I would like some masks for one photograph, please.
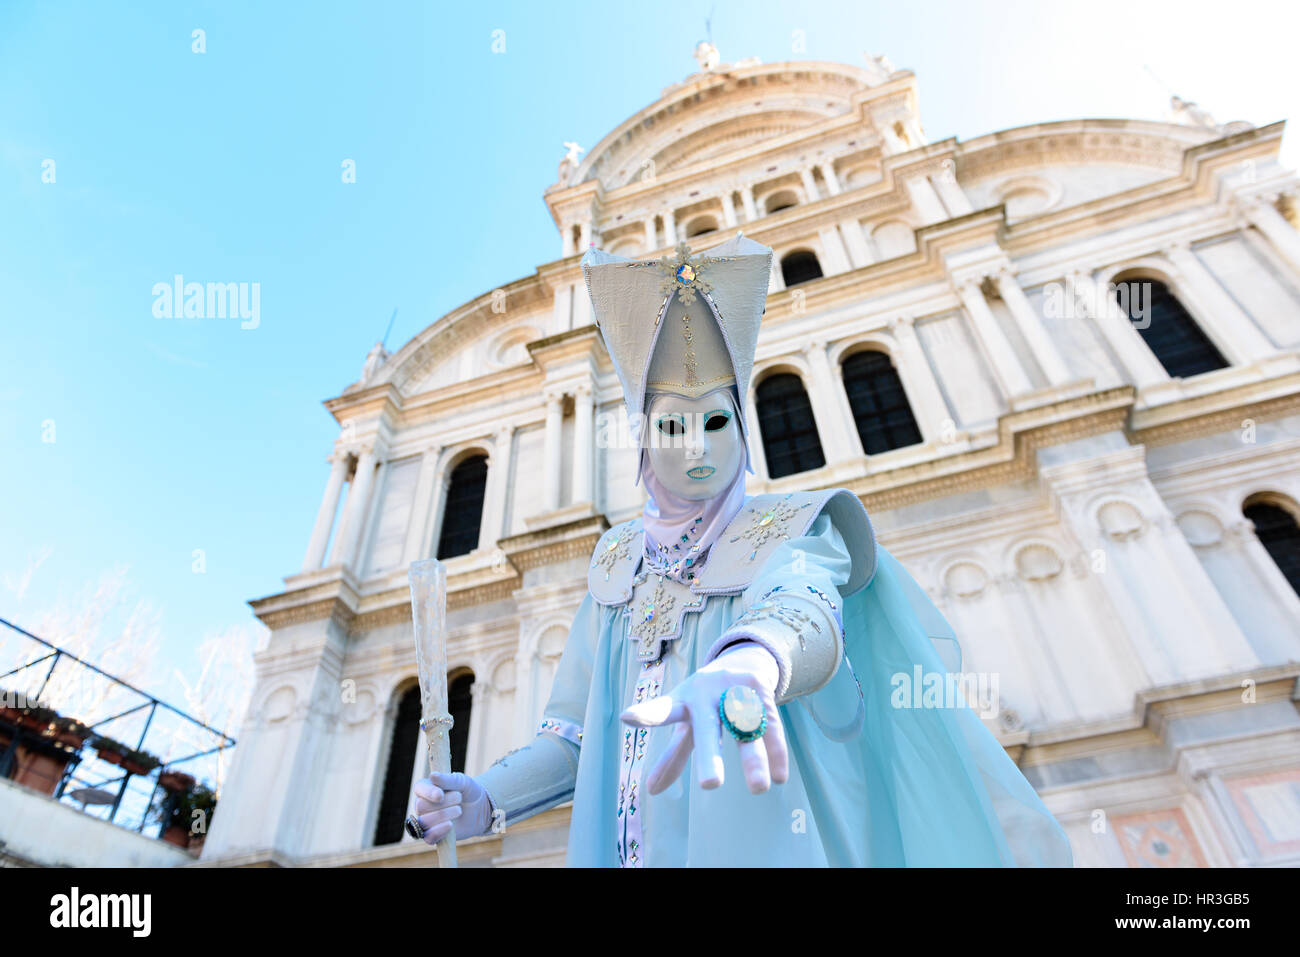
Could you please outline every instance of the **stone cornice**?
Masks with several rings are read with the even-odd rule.
[[[696,74],[681,83],[666,89],[661,97],[624,121],[592,147],[575,171],[576,186],[553,186],[547,192],[548,205],[565,202],[572,193],[601,175],[595,171],[613,151],[634,139],[645,139],[647,146],[667,142],[674,137],[657,132],[656,127],[668,123],[685,108],[709,111],[707,100],[723,96],[743,97],[767,94],[773,77],[783,77],[786,95],[800,92],[796,78],[824,77],[842,90],[843,109],[807,124],[796,136],[801,139],[821,133],[824,127],[847,117],[859,121],[872,102],[902,97],[914,103],[915,77],[910,71],[898,71],[885,82],[872,86],[869,74],[863,68],[830,62],[804,61],[734,67]],[[700,164],[673,171],[673,176],[700,175]],[[753,151],[739,150],[725,158],[731,164]],[[638,184],[629,184],[609,191],[615,194]],[[766,142],[757,150],[760,154],[772,147]],[[807,93],[822,97],[826,95],[807,88]],[[712,157],[709,165],[716,165],[717,157]]]
[[[977,530],[978,540],[994,540],[1002,536],[1017,534],[1023,535],[1027,530],[1052,527],[1058,520],[1041,494],[1025,499],[906,525],[876,530],[878,541],[890,549],[892,555],[904,563],[932,559],[936,553],[951,556],[953,543]]]
[[[250,602],[255,615],[273,630],[296,624],[333,617],[345,632],[356,633],[390,625],[410,622],[409,590],[403,586],[363,596],[348,570],[338,567],[327,571],[332,577],[308,587],[293,589]],[[520,583],[518,567],[508,561],[503,566],[493,565],[477,566],[449,574],[447,581],[447,611],[489,602],[509,599]]]
[[[391,382],[381,382],[373,386],[345,393],[322,403],[338,422],[342,423],[346,420],[378,420],[391,427],[401,414],[403,402],[402,393]]]
[[[1245,384],[1145,409],[1135,409],[1126,430],[1132,441],[1141,443],[1149,447],[1163,445],[1243,428],[1243,419],[1262,420],[1275,419],[1300,412],[1300,372],[1274,379]]]
[[[520,577],[512,567],[504,571],[486,569],[449,577],[447,585],[447,611],[451,612],[464,608],[496,601],[509,600],[520,584]],[[402,588],[367,597],[365,609],[357,614],[351,624],[351,633],[361,633],[393,625],[405,625],[411,622],[409,589]]]
[[[491,602],[510,600],[521,585],[523,572],[537,567],[590,556],[601,536],[610,526],[604,515],[596,515],[500,539],[498,545],[508,558],[504,568],[488,566],[448,575],[448,611]],[[355,587],[344,582],[345,571],[340,569],[337,577],[304,589],[293,590],[250,602],[257,617],[274,630],[296,624],[335,616],[343,630],[353,634],[410,622],[409,592],[404,588],[396,588],[359,598]]]
[[[1137,693],[1131,714],[1120,717],[1059,726],[1031,732],[1026,747],[1018,762],[1022,768],[1071,760],[1124,748],[1161,744],[1165,725],[1171,717],[1219,711],[1242,706],[1241,696],[1244,681],[1252,681],[1257,703],[1273,700],[1294,700],[1300,665],[1290,663],[1147,689]]]
[[[1031,478],[1038,470],[1035,455],[1037,448],[1122,429],[1136,396],[1132,387],[1118,387],[1032,409],[1004,414],[999,420],[997,445],[939,458],[849,481],[843,485],[859,495],[869,511],[894,508],[940,497]]]
[[[499,540],[498,547],[507,555],[511,564],[522,572],[541,566],[575,558],[589,558],[600,538],[610,525],[605,515],[594,515],[552,526],[529,531]]]
[[[1300,413],[1300,372],[1143,409],[1134,408],[1136,391],[1127,385],[1005,414],[999,419],[995,444],[843,480],[841,472],[820,484],[845,486],[858,495],[872,512],[1032,478],[1038,470],[1035,452],[1040,448],[1110,431],[1123,431],[1135,445],[1156,446],[1240,428],[1243,419],[1267,420]],[[521,583],[523,573],[537,567],[589,556],[610,521],[598,514],[504,538],[497,544],[507,557],[506,569],[478,568],[449,578],[449,609],[510,599]],[[315,572],[303,586],[250,602],[256,616],[271,629],[332,617],[345,632],[356,632],[409,621],[409,598],[402,587],[360,598],[360,587],[345,570],[338,569],[323,582]],[[554,337],[553,347],[579,343],[586,349],[593,340],[592,326]],[[807,484],[820,487],[814,472]]]
[[[409,341],[386,363],[386,378],[405,393],[409,383],[418,381],[441,361],[494,326],[516,322],[521,312],[535,308],[538,313],[549,313],[554,290],[539,268],[533,275],[518,279],[498,287],[505,295],[510,307],[506,313],[493,311],[495,289],[486,292],[437,319]]]
[[[1219,200],[1219,173],[1231,166],[1250,159],[1275,155],[1279,149],[1283,123],[1271,125],[1188,147],[1171,176],[1082,203],[1034,216],[1006,226],[1003,242],[1011,256],[1020,256],[1063,242],[1076,242],[1096,234],[1186,209],[1212,204]],[[1076,163],[1088,158],[1084,155],[1075,157]],[[1106,161],[1102,156],[1092,161]]]
[[[359,603],[359,586],[344,567],[336,567],[328,579],[299,588],[290,588],[282,592],[248,602],[256,617],[273,630],[285,628],[291,625],[333,617],[345,631],[350,626]]]
[[[463,414],[467,408],[481,407],[485,414],[485,435],[495,430],[494,423],[499,421],[501,403],[517,396],[535,393],[540,386],[541,372],[534,364],[516,366],[427,391],[405,399],[395,422],[400,427],[435,420],[442,420],[454,413]]]
[[[594,371],[601,372],[612,369],[598,330],[594,325],[588,325],[526,344],[534,362],[492,372],[467,380],[405,397],[389,383],[329,400],[324,405],[340,420],[380,418],[389,432],[398,433],[413,425],[443,419],[454,413],[464,413],[468,406],[481,406],[489,420],[498,420],[501,404],[517,397],[534,394],[540,389],[546,366],[590,356]]]
[[[946,254],[957,250],[995,244],[1005,225],[1005,209],[1000,205],[916,229],[917,249],[911,253],[804,283],[793,289],[782,290],[769,295],[765,322],[775,322],[789,317],[793,312],[796,288],[800,293],[803,312],[810,313],[825,305],[837,303],[869,286],[875,299],[893,292],[932,282],[947,282]]]
[[[535,364],[539,369],[586,358],[591,360],[594,368],[612,368],[610,361],[598,328],[592,323],[528,343],[527,348]]]
[[[960,144],[956,158],[958,179],[967,181],[980,179],[1012,170],[1060,162],[1076,162],[1089,151],[1102,161],[1132,164],[1164,169],[1172,173],[1181,168],[1186,150],[1214,137],[1210,131],[1186,126],[1149,121],[1118,119],[1076,119],[1022,126],[986,135]]]
[[[1300,437],[1248,445],[1243,443],[1230,452],[1222,451],[1216,454],[1188,458],[1180,456],[1177,464],[1149,469],[1150,479],[1167,501],[1215,494],[1225,486],[1244,481],[1254,484],[1261,474],[1289,473],[1300,477]]]

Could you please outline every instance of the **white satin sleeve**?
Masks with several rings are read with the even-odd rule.
[[[843,632],[840,587],[848,583],[852,561],[843,538],[826,513],[816,519],[805,536],[787,541],[776,548],[742,595],[745,611],[711,646],[705,660],[713,661],[727,646],[742,641],[752,641],[767,649],[777,661],[780,676],[775,695],[779,704],[820,689],[831,680],[843,655]]]

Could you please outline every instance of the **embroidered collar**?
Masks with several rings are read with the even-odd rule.
[[[645,564],[648,571],[687,584],[692,583],[707,557],[709,549],[700,550],[702,542],[697,539],[703,527],[704,514],[695,518],[671,545],[651,542],[648,535],[645,539],[644,552]]]

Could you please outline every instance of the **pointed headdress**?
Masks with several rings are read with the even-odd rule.
[[[585,254],[582,265],[597,324],[623,388],[629,421],[635,422],[644,411],[646,392],[668,392],[694,398],[734,383],[742,410],[752,371],[755,350],[769,284],[772,249],[740,235],[697,255],[683,242],[674,253],[660,260],[633,260],[593,248]]]

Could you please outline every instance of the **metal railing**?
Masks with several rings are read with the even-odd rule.
[[[19,662],[0,675],[0,691],[21,697],[27,706],[49,707],[64,719],[73,719],[88,730],[77,748],[64,745],[68,760],[52,797],[90,815],[139,832],[156,817],[161,776],[182,766],[198,781],[214,779],[222,757],[236,744],[235,738],[1,617],[0,624],[22,640],[18,655],[13,655],[0,630],[0,667]],[[132,751],[146,753],[146,746],[162,750],[152,755],[160,764],[144,773],[125,767],[131,760],[106,760],[92,741],[112,727],[114,740],[134,736]],[[24,727],[20,721],[4,721],[2,730],[9,735],[9,743],[0,749],[0,779],[14,774],[19,746],[48,744],[50,737]],[[101,773],[115,764],[123,773]],[[166,820],[153,820],[161,825],[159,835],[167,826]],[[143,782],[149,781],[148,797],[144,796]]]

